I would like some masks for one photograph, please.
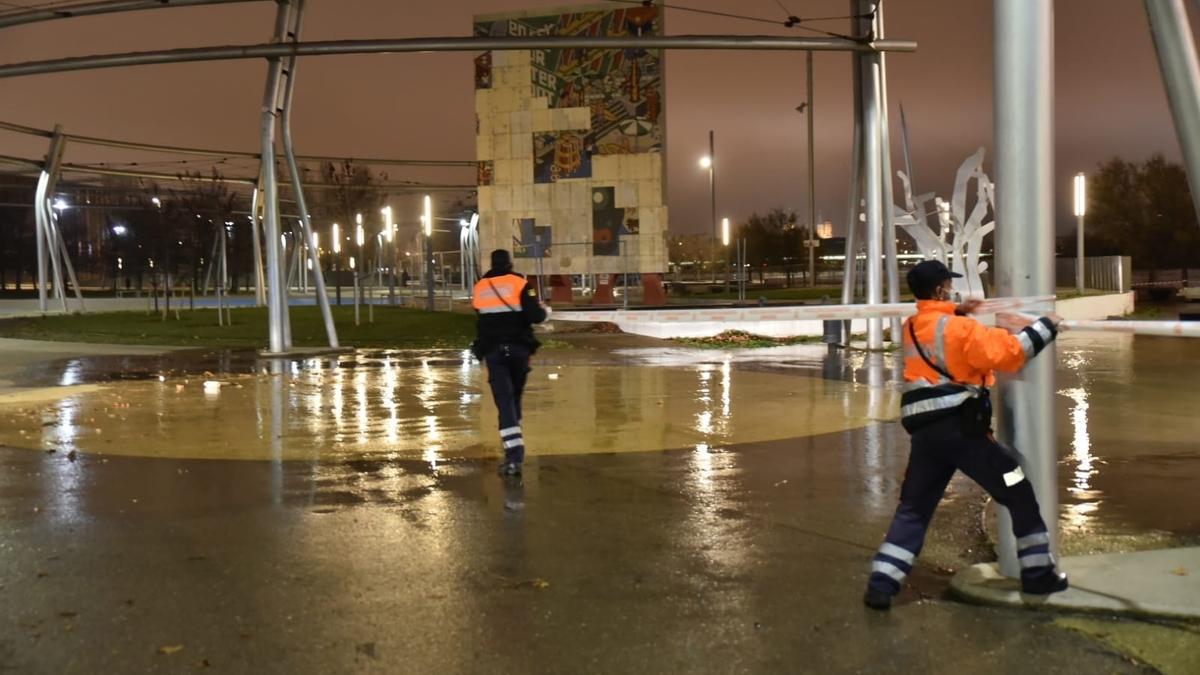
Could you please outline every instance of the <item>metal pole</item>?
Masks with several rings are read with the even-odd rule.
[[[709,159],[711,213],[710,261],[713,266],[713,283],[717,281],[715,265],[716,259],[716,231],[717,225],[716,210],[715,187],[715,168],[716,164],[715,151],[715,132],[710,129],[709,136],[709,142],[710,148]]]
[[[1183,0],[1145,0],[1145,8],[1175,126],[1188,176],[1194,208],[1200,216],[1200,64]]]
[[[47,9],[33,8],[23,12],[15,12],[0,18],[0,28],[46,21],[84,16],[91,16],[112,13],[120,13],[151,9],[251,2],[256,0],[105,0],[96,2]],[[62,4],[60,3],[43,3],[47,4]]]
[[[882,255],[883,225],[881,139],[879,61],[876,55],[869,55],[863,58],[863,74],[862,81],[864,116],[864,159],[866,198],[866,235],[867,253],[866,258],[867,302],[871,304],[882,304]],[[883,348],[882,320],[878,318],[867,319],[867,349],[879,349]]]
[[[426,283],[427,298],[426,303],[426,310],[431,312],[435,310],[435,274],[434,255],[432,249],[432,240],[430,236],[425,236],[424,240]]]
[[[38,185],[40,195],[37,200],[36,208],[40,214],[40,221],[43,232],[43,250],[39,268],[42,272],[39,300],[45,295],[45,257],[48,253],[53,279],[55,296],[60,300],[64,312],[68,311],[62,273],[60,248],[57,243],[58,237],[54,222],[53,209],[51,205],[60,172],[61,162],[66,142],[61,125],[56,125],[52,135],[44,170]]]
[[[262,207],[261,197],[262,191],[261,170],[258,183],[252,194],[251,213],[250,217],[255,281],[255,306],[261,307],[266,305],[265,276],[263,266],[263,260],[260,211]]]
[[[86,311],[82,294],[82,290],[75,273],[73,265],[70,259],[69,252],[61,233],[61,228],[54,222],[58,219],[51,213],[51,222],[54,223],[54,235],[57,240],[63,265],[66,269],[70,280],[74,288],[80,312]],[[63,295],[65,308],[65,287]]]
[[[263,192],[262,197],[265,213],[264,224],[267,259],[266,266],[270,282],[267,288],[269,351],[273,353],[283,353],[286,349],[284,326],[284,303],[283,272],[280,257],[280,227],[274,147],[276,113],[282,64],[278,56],[269,59],[261,116],[261,157]],[[286,38],[287,22],[290,6],[285,0],[277,3],[273,42],[280,43]]]
[[[862,177],[863,120],[862,81],[862,59],[857,53],[849,55],[852,61],[853,121],[851,164],[851,177],[847,215],[842,296],[842,304],[850,304],[854,302],[856,282],[859,221]],[[843,342],[849,344],[852,323],[845,321],[843,325]],[[851,21],[851,33],[856,35],[860,33],[862,20],[854,17]],[[860,13],[859,0],[850,0],[850,14],[855,15]]]
[[[219,314],[225,311],[227,322],[231,325],[231,319],[225,306],[227,301],[228,273],[226,232],[223,228],[220,232],[221,241],[220,258],[220,266],[218,283],[221,294],[221,300],[218,307]]]
[[[56,172],[55,167],[60,163],[64,145],[64,137],[61,125],[56,125],[51,137],[46,159],[35,190],[35,235],[37,251],[38,288],[39,308],[42,313],[48,312],[47,281],[47,272],[49,248],[48,243],[49,226],[46,221],[48,210],[46,206],[49,198],[51,175]]]
[[[303,56],[379,53],[517,51],[536,49],[581,49],[585,50],[644,49],[823,51],[841,51],[871,53],[886,51],[914,52],[917,46],[914,41],[896,40],[857,41],[838,38],[814,38],[759,36],[710,35],[706,36],[651,36],[617,37],[553,36],[525,37],[447,37],[325,41],[285,44],[280,40],[264,44],[221,46],[104,54],[0,65],[0,78],[94,69],[187,62],[268,58],[279,58],[292,55]]]
[[[813,107],[814,92],[813,72],[813,51],[806,51],[807,99],[806,106],[807,114],[808,152],[808,191],[809,213],[808,262],[808,287],[816,287],[815,268],[815,258],[816,242],[815,237],[816,219],[815,184],[814,112]]]
[[[1053,95],[1054,49],[1053,4],[1040,0],[994,0],[994,104],[996,164],[996,233],[997,291],[1000,296],[1046,296],[1054,293],[1054,238]],[[1056,478],[1054,373],[1055,349],[1053,342],[1016,377],[1006,378],[999,387],[998,438],[1025,453],[1024,470],[1038,498],[1041,513],[1050,532],[1052,552],[1058,548],[1058,488]],[[999,549],[1003,574],[1016,577],[1019,573],[1010,515],[1001,508]]]
[[[358,273],[357,270],[351,270],[355,273],[352,274],[353,281],[354,303],[354,309],[355,325],[360,326],[360,306],[359,283]]]
[[[893,174],[890,153],[889,113],[888,109],[886,55],[878,54],[879,69],[880,111],[880,138],[882,171],[882,196],[883,236],[888,303],[898,303],[900,298],[896,233],[894,214]],[[884,34],[883,1],[876,4],[875,15],[875,38],[882,38]],[[901,319],[893,316],[890,320],[890,335],[892,343],[899,343],[901,339]]]
[[[1081,297],[1084,293],[1085,283],[1084,265],[1085,263],[1084,240],[1084,215],[1080,214],[1077,218],[1077,265],[1076,274],[1077,290]]]
[[[290,124],[297,65],[296,55],[289,56],[284,67],[286,82],[280,119],[280,124],[283,148],[288,165],[294,195],[306,241],[310,243],[314,240],[310,218],[302,188],[297,162],[295,157]],[[315,271],[315,290],[330,348],[339,348],[339,342],[327,295],[319,258],[319,250],[314,246],[307,246]],[[295,0],[295,7],[291,17],[290,41],[294,44],[298,42],[302,25],[304,0]]]
[[[50,198],[45,198],[41,205],[43,212],[43,223],[46,229],[46,237],[53,279],[55,297],[60,301],[63,312],[68,312],[65,284],[63,280],[61,248],[59,244],[59,236],[54,221],[53,211]]]

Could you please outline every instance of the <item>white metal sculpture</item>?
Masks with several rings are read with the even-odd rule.
[[[930,192],[913,197],[910,179],[904,172],[897,172],[904,187],[905,208],[894,207],[893,223],[904,229],[915,241],[921,253],[928,259],[939,259],[953,271],[963,274],[963,278],[955,280],[955,291],[962,297],[984,298],[985,294],[982,275],[988,268],[988,262],[979,260],[984,237],[994,229],[994,185],[982,168],[985,151],[982,147],[958,168],[952,200],[948,202]],[[968,216],[967,209],[968,187],[973,178],[975,182],[975,200]],[[929,224],[929,215],[936,215],[936,226]],[[935,209],[931,214],[926,207],[932,199]]]

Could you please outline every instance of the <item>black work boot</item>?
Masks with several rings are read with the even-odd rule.
[[[886,611],[890,609],[892,600],[892,594],[886,592],[868,588],[863,597],[863,602],[866,607],[876,610],[882,611]]]
[[[1034,576],[1021,578],[1022,593],[1033,595],[1046,595],[1067,590],[1069,586],[1067,575],[1054,569],[1049,569],[1045,573]]]
[[[513,461],[502,461],[498,468],[498,474],[502,476],[518,476],[522,474],[522,463]]]

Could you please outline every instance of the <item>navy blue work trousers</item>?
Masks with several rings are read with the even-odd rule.
[[[979,485],[1010,512],[1023,579],[1054,572],[1054,561],[1049,549],[1049,536],[1033,490],[1020,467],[1018,453],[997,442],[992,435],[977,437],[962,435],[958,416],[952,415],[913,432],[909,461],[901,489],[900,502],[883,543],[873,560],[868,586],[872,589],[894,594],[911,570],[922,548],[930,520],[956,470],[960,470]]]
[[[528,374],[530,370],[530,351],[527,346],[518,344],[502,344],[495,347],[485,355],[485,361],[488,372],[488,380],[499,415],[500,436],[506,462],[515,463],[522,463],[524,459],[524,443],[521,429],[522,411],[522,398]]]

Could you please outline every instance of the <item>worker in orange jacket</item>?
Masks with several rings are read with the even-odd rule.
[[[511,255],[507,250],[499,249],[491,252],[491,269],[473,286],[472,305],[478,315],[477,336],[471,350],[487,367],[489,384],[498,410],[501,442],[505,456],[498,469],[500,475],[515,476],[522,474],[525,450],[522,428],[522,399],[530,365],[530,357],[540,347],[531,325],[544,322],[551,309],[540,301],[536,288],[521,275],[513,271]]]
[[[968,316],[980,303],[975,299],[956,306],[951,300],[952,279],[960,276],[938,261],[924,261],[908,273],[907,282],[917,301],[917,314],[905,322],[903,339],[906,388],[901,399],[901,423],[912,436],[910,457],[901,489],[900,502],[884,542],[873,559],[864,603],[872,609],[887,610],[921,550],[928,525],[950,479],[958,469],[984,488],[997,502],[1009,510],[1017,543],[1023,593],[1043,595],[1067,589],[1067,576],[1057,571],[1049,548],[1050,538],[1031,486],[1020,466],[1020,454],[998,443],[991,432],[989,388],[995,383],[994,371],[1017,372],[1055,338],[1061,318],[1053,314],[1031,321],[1005,316],[1016,335],[1002,328],[990,328]]]

